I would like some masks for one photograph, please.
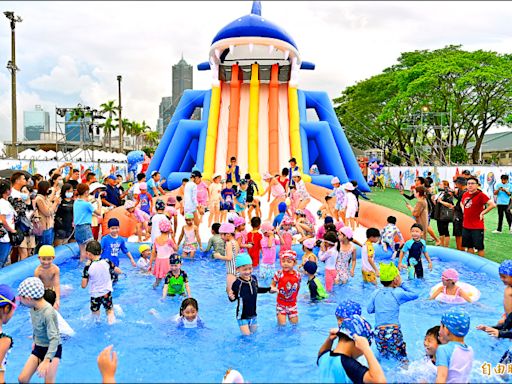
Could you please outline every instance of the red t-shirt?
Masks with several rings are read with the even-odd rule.
[[[299,292],[301,277],[300,273],[298,271],[294,270],[287,272],[280,270],[274,274],[273,281],[276,283],[278,291],[277,294],[277,304],[284,306],[292,306],[296,305],[297,301],[297,296]]]
[[[247,242],[249,243],[253,243],[253,247],[248,249],[248,253],[250,256],[252,260],[253,267],[257,267],[259,264],[260,254],[261,250],[261,246],[262,234],[258,232],[252,232],[252,231],[247,234]]]
[[[480,216],[481,212],[485,209],[485,205],[490,199],[486,194],[480,191],[478,191],[472,194],[468,192],[464,193],[461,200],[461,206],[464,207],[463,220],[463,228],[470,229],[484,229],[484,221],[480,220]]]

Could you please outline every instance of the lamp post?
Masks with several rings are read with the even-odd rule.
[[[121,93],[121,86],[122,76],[118,74],[117,78],[118,84],[118,101],[119,121],[119,148],[121,154],[123,151],[123,131],[122,114]]]
[[[12,90],[11,94],[12,100],[12,148],[12,153],[14,158],[17,158],[18,153],[17,142],[17,116],[16,93],[16,72],[20,69],[16,67],[15,50],[15,26],[17,22],[21,22],[22,20],[20,16],[15,16],[14,13],[15,12],[7,11],[3,14],[10,20],[11,34],[11,60],[7,64],[7,69],[9,69],[11,73],[11,84]]]

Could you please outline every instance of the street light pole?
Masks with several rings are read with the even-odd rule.
[[[122,76],[118,74],[117,78],[118,84],[118,101],[119,121],[119,148],[121,154],[123,151],[123,130],[122,113],[121,92],[121,86]]]
[[[18,154],[17,141],[17,116],[16,93],[16,72],[19,70],[16,65],[15,50],[15,24],[22,21],[21,17],[14,15],[14,12],[7,11],[3,14],[10,20],[11,34],[11,59],[7,65],[7,69],[9,69],[11,73],[11,84],[12,92],[11,90],[12,104],[11,102],[12,110],[12,153],[14,158],[17,158]]]

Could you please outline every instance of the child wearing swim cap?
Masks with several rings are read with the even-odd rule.
[[[149,266],[149,261],[151,253],[151,246],[147,244],[143,244],[139,247],[139,251],[141,256],[137,262],[137,267],[141,269],[142,271],[147,272],[148,272]]]
[[[322,300],[329,297],[329,296],[324,287],[316,275],[317,269],[317,264],[311,261],[307,261],[304,265],[303,270],[304,268],[304,273],[308,278],[308,287],[310,294],[311,300],[314,301]]]
[[[269,287],[259,287],[257,277],[252,274],[253,270],[251,257],[247,254],[242,254],[237,256],[236,261],[236,269],[238,276],[232,285],[228,295],[230,301],[237,301],[237,307],[236,316],[240,330],[243,335],[249,335],[257,330],[257,314],[256,310],[257,300],[257,294],[271,291]],[[240,300],[243,302],[240,310]]]
[[[429,299],[432,300],[436,299],[440,294],[442,297],[442,301],[446,303],[457,303],[459,298],[461,298],[468,302],[472,302],[472,301],[468,294],[465,292],[458,286],[455,284],[458,282],[459,278],[458,272],[454,269],[445,269],[442,274],[442,286],[432,293]]]
[[[11,336],[3,332],[3,325],[8,323],[12,317],[17,306],[15,303],[15,293],[8,285],[0,284],[0,382],[5,384],[5,373],[7,361],[7,356],[13,345],[13,340]]]
[[[337,265],[336,265],[339,255],[338,248],[339,244],[339,240],[337,234],[331,231],[326,233],[321,243],[320,250],[318,254],[319,260],[325,263],[325,286],[328,292],[332,292],[334,283],[338,284],[340,282],[337,278],[338,274]]]
[[[470,328],[470,317],[468,313],[458,308],[454,308],[442,315],[439,334],[441,340],[445,339],[448,340],[447,344],[439,345],[436,352],[436,360],[437,372],[436,383],[469,383],[474,356],[472,348],[465,343],[464,339]]]
[[[260,240],[260,244],[262,252],[262,257],[259,274],[260,278],[265,280],[271,278],[275,273],[275,264],[277,253],[276,246],[280,243],[279,238],[276,236],[275,231],[269,221],[266,221],[261,224],[262,239]]]
[[[371,295],[367,306],[367,310],[370,314],[375,313],[375,325],[376,331],[375,338],[378,351],[382,357],[391,358],[395,359],[401,362],[402,366],[407,366],[408,362],[406,346],[401,329],[399,318],[400,306],[409,301],[417,299],[418,295],[403,284],[399,271],[393,262],[388,263],[390,264],[379,263],[380,275],[380,280],[384,288],[376,289]]]
[[[165,278],[162,293],[162,301],[168,296],[174,296],[178,295],[185,296],[185,292],[188,297],[191,296],[187,273],[181,269],[182,264],[181,261],[181,257],[176,253],[170,255],[169,259],[170,269]]]
[[[339,328],[331,329],[327,338],[318,353],[317,364],[321,373],[320,382],[327,383],[382,383],[386,382],[386,378],[382,369],[371,348],[371,340],[373,335],[371,326],[365,319],[358,315],[355,315],[343,321]],[[357,359],[364,354],[368,367],[361,364]],[[333,349],[333,344],[337,338],[337,346]]]
[[[302,257],[302,262],[298,267],[298,271],[300,272],[304,272],[303,268],[304,264],[308,261],[315,262],[313,263],[318,264],[318,260],[317,256],[313,253],[313,250],[316,244],[316,243],[315,239],[311,238],[303,241],[302,245],[302,249],[304,253]]]
[[[204,324],[198,313],[198,303],[196,299],[190,297],[183,300],[180,307],[180,312],[177,319],[177,328],[204,328]]]
[[[44,285],[45,289],[54,291],[56,295],[56,299],[53,306],[57,311],[60,306],[60,270],[58,266],[53,263],[55,256],[55,248],[49,245],[43,245],[39,250],[38,257],[41,264],[34,270],[34,276],[40,278]]]
[[[406,242],[400,252],[398,264],[399,269],[410,268],[414,270],[413,277],[422,278],[424,274],[422,260],[422,254],[428,262],[428,267],[431,272],[432,268],[432,262],[426,249],[426,241],[422,238],[423,234],[423,227],[419,224],[416,223],[411,226],[411,239]],[[407,266],[403,265],[402,262],[404,255],[407,255]]]
[[[177,245],[179,246],[184,239],[184,242],[182,252],[183,257],[188,257],[193,258],[197,250],[198,249],[202,251],[201,239],[199,233],[198,227],[194,223],[194,213],[185,213],[185,224],[182,229]]]
[[[62,354],[62,348],[60,334],[58,324],[57,312],[48,302],[44,300],[44,284],[38,277],[30,277],[22,281],[18,289],[18,295],[22,304],[30,309],[30,315],[32,323],[33,333],[33,349],[17,380],[22,383],[28,383],[37,369],[39,376],[44,378],[46,382],[55,382],[56,374]]]
[[[504,260],[499,267],[499,276],[505,286],[504,295],[504,307],[505,313],[495,326],[478,325],[476,328],[485,332],[494,337],[512,339],[512,260]],[[504,353],[500,360],[501,364],[512,364],[512,347]]]
[[[119,235],[120,223],[117,218],[112,218],[108,220],[108,225],[109,233],[101,238],[101,242],[102,252],[101,256],[102,258],[111,260],[116,267],[119,267],[120,263],[119,257],[121,252],[129,258],[131,263],[133,267],[136,267],[136,263],[133,257],[129,251],[126,245],[126,239]],[[117,275],[114,279],[115,283],[117,280]]]
[[[155,277],[155,281],[153,285],[153,289],[156,289],[160,283],[162,279],[166,276],[170,269],[169,258],[172,254],[178,251],[178,246],[175,242],[171,234],[171,222],[167,219],[162,219],[159,224],[161,235],[156,238],[149,263],[148,271],[151,271]],[[152,266],[154,260],[155,262],[154,269]]]
[[[361,305],[358,303],[351,300],[345,300],[338,305],[335,311],[335,315],[337,319],[338,327],[340,326],[345,319],[353,317],[355,315],[361,316],[362,312]]]
[[[287,316],[290,323],[294,324],[298,323],[299,318],[298,317],[297,298],[300,287],[301,277],[299,272],[294,269],[296,262],[297,254],[293,251],[287,251],[281,255],[281,265],[282,269],[276,272],[271,283],[271,293],[277,293],[276,313],[279,326],[280,325],[285,325]]]
[[[214,258],[226,261],[226,292],[229,294],[231,287],[233,283],[236,279],[236,263],[235,265],[236,258],[239,252],[239,248],[238,243],[235,239],[235,228],[233,224],[229,223],[222,223],[219,229],[219,232],[221,236],[225,243],[225,255],[218,253],[214,253]]]

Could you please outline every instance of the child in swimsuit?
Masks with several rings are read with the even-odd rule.
[[[183,300],[180,307],[180,312],[176,320],[178,328],[204,328],[204,324],[199,316],[198,311],[198,303],[196,299],[190,297]]]
[[[231,290],[228,295],[230,301],[237,301],[237,308],[236,315],[241,333],[245,335],[249,335],[257,330],[257,314],[256,310],[257,298],[257,294],[269,292],[270,288],[263,288],[258,286],[258,281],[255,275],[252,274],[253,270],[251,257],[246,254],[237,256],[236,261],[236,269],[239,275],[233,284]],[[242,302],[242,307],[240,311],[240,299]]]
[[[337,251],[338,239],[336,233],[332,232],[327,232],[324,236],[324,238],[321,243],[320,250],[318,254],[319,259],[325,263],[325,286],[328,292],[332,292],[333,286],[337,280],[338,272],[339,272],[336,268],[336,264],[338,257],[339,252]]]
[[[160,236],[156,238],[149,263],[148,271],[152,271],[155,277],[155,281],[152,288],[155,289],[160,283],[162,279],[166,276],[170,269],[169,258],[171,254],[175,253],[178,249],[178,247],[170,234],[171,228],[170,220],[164,219],[160,221],[159,226],[161,232]],[[154,269],[152,267],[153,261],[155,261]]]
[[[287,251],[292,249],[293,240],[293,236],[296,232],[293,228],[292,230],[293,220],[289,217],[285,215],[282,221],[280,228],[277,234],[280,241],[280,248],[279,255]]]
[[[8,323],[12,317],[16,308],[15,299],[16,301],[16,296],[13,290],[8,285],[2,284],[0,286],[0,382],[5,383],[5,373],[7,361],[7,356],[10,352],[13,345],[13,340],[11,336],[3,332],[3,325]],[[4,338],[8,340],[8,342],[4,342]]]
[[[41,264],[35,269],[34,276],[40,278],[44,285],[46,290],[51,290],[55,291],[56,297],[55,304],[53,305],[56,310],[58,310],[60,306],[60,270],[58,266],[53,263],[55,256],[55,250],[52,246],[48,245],[43,245],[40,249],[38,255]]]
[[[226,261],[226,290],[229,295],[233,282],[236,280],[236,268],[235,261],[237,256],[239,252],[239,247],[237,242],[234,237],[235,235],[235,228],[233,224],[229,223],[222,223],[219,229],[219,233],[225,242],[225,255],[218,253],[214,253],[214,258]]]
[[[404,238],[396,224],[397,219],[393,216],[389,216],[387,219],[387,225],[383,229],[381,233],[381,244],[384,252],[387,252],[388,248],[393,252],[392,259],[396,258],[396,256],[400,246],[400,243],[404,243]],[[398,237],[399,242],[394,241]]]
[[[353,236],[352,230],[348,227],[344,227],[340,229],[341,238],[341,242],[339,244],[339,250],[335,268],[337,272],[337,276],[335,281],[339,284],[340,283],[344,284],[348,282],[349,278],[354,276],[355,269],[356,263],[356,251],[350,240]],[[352,264],[349,270],[350,262]]]
[[[458,272],[454,269],[445,269],[442,274],[442,286],[440,287],[431,295],[430,300],[435,300],[438,296],[442,296],[442,302],[449,303],[460,302],[460,298],[462,298],[468,302],[472,301],[468,294],[459,287],[456,284],[459,279]]]
[[[362,312],[361,305],[358,303],[351,300],[345,300],[338,305],[335,311],[335,315],[337,320],[338,327],[340,327],[344,320],[352,317],[355,315],[361,316]]]
[[[184,257],[189,257],[193,258],[198,248],[202,251],[201,240],[199,234],[198,228],[194,223],[194,215],[191,213],[187,213],[185,216],[186,225],[182,229],[178,242],[178,248],[184,238],[185,239],[182,251]]]
[[[191,296],[187,273],[181,269],[181,257],[177,253],[173,253],[169,258],[170,269],[165,278],[162,294],[163,301],[167,296],[174,296],[178,295],[185,296],[185,294],[189,297]]]
[[[409,268],[414,269],[414,277],[422,279],[424,274],[421,255],[424,255],[428,263],[429,270],[432,270],[432,263],[427,251],[426,250],[426,241],[422,238],[423,234],[423,228],[420,224],[414,223],[411,228],[411,239],[405,243],[400,253],[398,264],[399,269]],[[405,254],[407,254],[407,266],[402,264],[402,260]]]
[[[262,238],[260,242],[262,251],[262,261],[260,267],[260,278],[265,280],[270,278],[274,275],[275,271],[276,251],[277,253],[276,247],[279,243],[279,238],[275,235],[274,230],[270,222],[266,221],[261,224],[261,230],[263,234]]]
[[[247,253],[247,250],[251,248],[253,246],[247,243],[247,232],[245,228],[246,224],[245,218],[241,217],[237,217],[234,219],[235,231],[235,238],[237,241],[239,245],[240,253]]]
[[[280,325],[285,325],[287,316],[290,323],[294,324],[298,323],[298,317],[297,298],[300,287],[301,277],[300,273],[294,269],[296,262],[297,254],[293,251],[288,251],[281,255],[281,263],[282,269],[276,272],[271,283],[271,292],[277,293],[277,298],[276,313],[279,326]]]
[[[308,261],[315,262],[313,263],[318,264],[318,260],[317,256],[313,253],[313,250],[316,244],[315,239],[311,238],[305,240],[302,244],[302,248],[304,252],[303,256],[302,257],[302,263],[298,266],[298,270],[303,273],[303,268],[304,264]]]

